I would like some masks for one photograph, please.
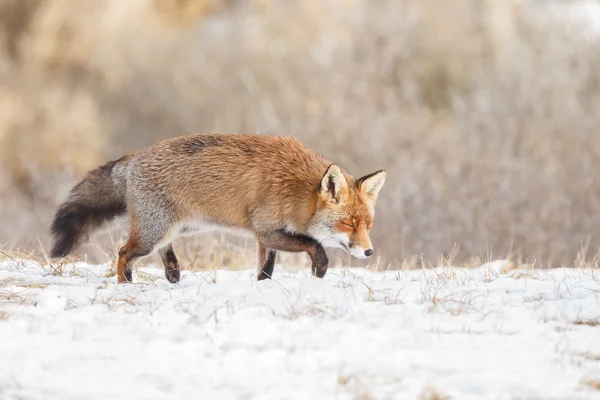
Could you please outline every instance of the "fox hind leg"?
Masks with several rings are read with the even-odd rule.
[[[258,280],[271,279],[274,269],[275,260],[276,256],[276,251],[273,249],[269,249],[259,242],[258,245]]]
[[[137,237],[137,235],[130,235],[128,242],[120,249],[117,267],[117,271],[118,283],[132,282],[132,265],[137,258],[145,256],[152,252],[153,246],[146,244]]]
[[[119,257],[117,265],[117,274],[119,283],[132,282],[132,267],[135,260],[140,257],[146,256],[152,253],[160,242],[166,238],[170,224],[168,219],[160,220],[155,219],[153,224],[143,223],[148,219],[143,219],[132,217],[130,224],[130,233],[128,241],[119,251]]]
[[[164,265],[165,269],[165,275],[168,281],[172,283],[177,283],[180,279],[180,267],[177,258],[175,254],[171,242],[168,245],[158,250],[160,256]]]

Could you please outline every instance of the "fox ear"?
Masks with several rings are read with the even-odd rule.
[[[376,201],[379,193],[385,182],[386,178],[386,170],[380,170],[365,176],[359,179],[356,184],[358,189],[367,196],[374,202]]]
[[[322,178],[319,190],[319,194],[323,199],[332,201],[338,203],[346,199],[349,191],[346,179],[338,165],[333,164],[330,165]]]

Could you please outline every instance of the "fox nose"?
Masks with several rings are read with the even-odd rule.
[[[365,256],[368,257],[372,256],[373,255],[373,251],[372,249],[369,249],[365,250]]]

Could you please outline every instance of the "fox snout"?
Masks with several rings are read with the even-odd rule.
[[[346,250],[348,253],[357,258],[364,259],[371,257],[374,253],[372,246],[363,247],[363,246],[354,245],[350,243]]]
[[[369,249],[365,250],[361,249],[358,249],[356,252],[352,251],[351,250],[350,254],[357,258],[364,259],[368,258],[372,256],[374,252],[373,249]]]
[[[342,246],[346,252],[353,256],[357,258],[362,259],[368,258],[374,254],[372,243],[366,229],[360,229],[347,236],[348,239],[347,242],[342,244]]]

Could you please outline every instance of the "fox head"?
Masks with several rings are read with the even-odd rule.
[[[373,254],[373,248],[369,233],[372,227],[376,200],[386,178],[386,170],[381,170],[365,176],[355,181],[351,178],[347,179],[341,170],[337,165],[331,164],[323,176],[317,192],[317,200],[316,211],[310,221],[308,232],[325,247],[341,248],[353,256],[359,258],[367,258]]]

